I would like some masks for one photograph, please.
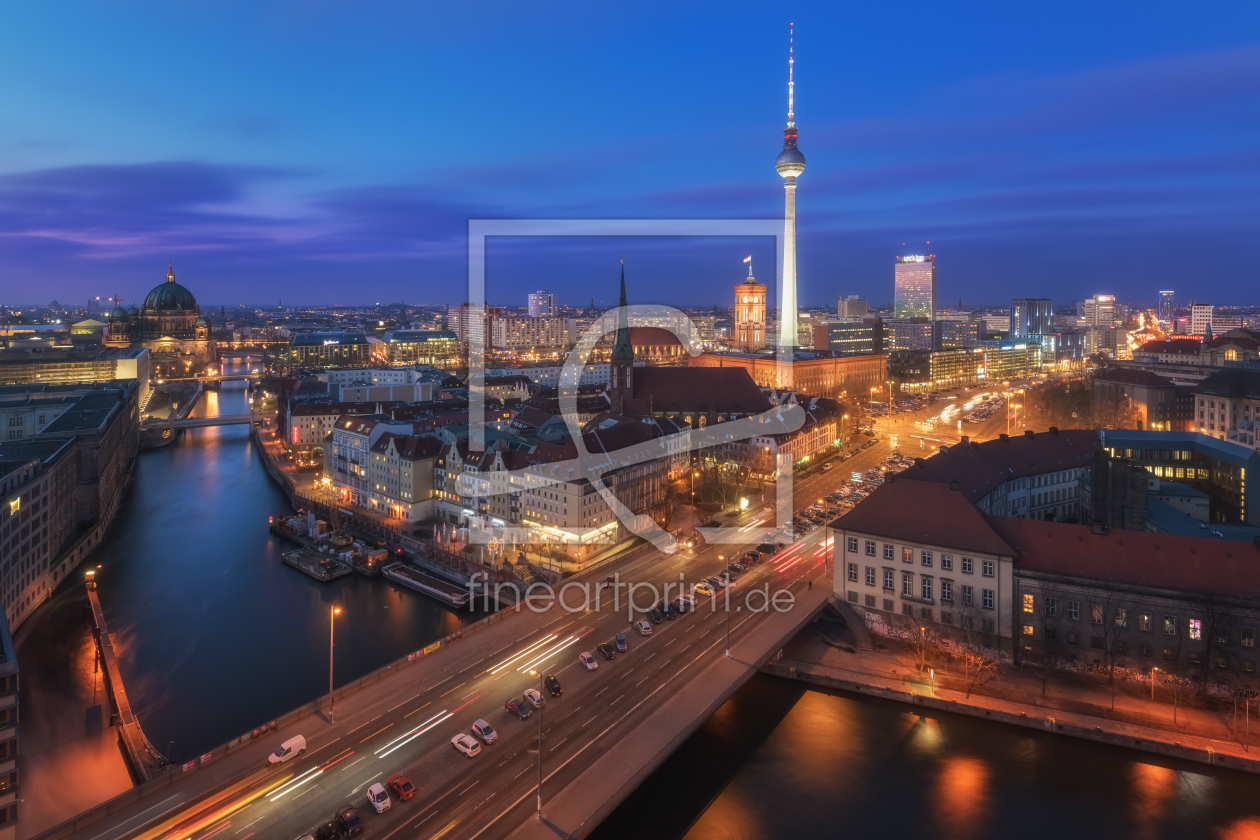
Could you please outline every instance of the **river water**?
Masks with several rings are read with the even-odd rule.
[[[1260,840],[1260,778],[950,715],[921,718],[899,704],[809,689],[786,680],[758,675],[731,699],[595,832],[596,840],[656,838],[1007,838],[1209,838]],[[244,426],[192,430],[168,447],[141,454],[129,497],[97,558],[100,597],[120,650],[128,692],[150,741],[185,761],[327,690],[329,609],[337,604],[335,679],[341,685],[457,629],[468,619],[423,596],[356,575],[323,585],[278,562],[285,545],[268,535],[267,515],[287,509],[286,499],[268,478]],[[91,651],[78,591],[71,588],[40,609],[76,617],[63,625],[71,652]],[[207,392],[196,415],[245,413],[245,390],[226,382],[222,393]],[[90,656],[74,654],[78,668],[47,675],[67,684],[91,679]],[[42,667],[27,658],[23,673]],[[76,689],[90,697],[90,682]]]

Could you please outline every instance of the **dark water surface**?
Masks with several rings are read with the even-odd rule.
[[[328,691],[330,608],[336,604],[335,677],[339,686],[462,627],[469,619],[420,594],[397,587],[383,579],[352,575],[324,585],[280,563],[280,554],[294,547],[269,536],[268,515],[290,510],[285,497],[264,471],[245,425],[186,431],[175,444],[141,454],[129,496],[100,555],[99,593],[119,649],[128,695],[151,742],[162,751],[174,740],[174,757],[183,761]],[[247,412],[244,383],[225,383],[223,392],[207,391],[193,413],[199,416]]]
[[[718,838],[1056,838],[1130,840],[1153,838],[1219,838],[1223,840],[1260,839],[1260,777],[948,714],[924,717],[902,704],[811,689],[781,678],[758,675],[739,691],[591,835],[591,840],[629,840],[642,837],[711,840]]]

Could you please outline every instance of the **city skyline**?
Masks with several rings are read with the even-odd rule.
[[[276,297],[299,303],[356,299],[443,303],[463,275],[463,234],[469,217],[780,217],[781,197],[764,175],[765,142],[782,122],[782,34],[788,19],[647,12],[627,23],[618,13],[585,12],[543,24],[505,15],[476,27],[476,37],[446,38],[460,22],[452,11],[422,21],[402,10],[347,17],[323,9],[298,17],[227,7],[203,14],[158,8],[98,18],[89,8],[71,23],[31,8],[12,16],[19,38],[2,65],[8,77],[25,81],[6,93],[7,144],[0,146],[0,215],[10,233],[0,245],[5,285],[47,284],[53,298],[74,300],[144,289],[167,260],[222,300]],[[1013,295],[1080,299],[1103,289],[1123,300],[1153,299],[1155,289],[1192,285],[1220,305],[1237,301],[1230,254],[1244,247],[1257,220],[1254,98],[1260,50],[1243,40],[1257,12],[1237,3],[1176,23],[1102,10],[1088,34],[1063,21],[1037,21],[1039,37],[1022,38],[1032,17],[994,22],[977,13],[916,9],[917,19],[958,49],[948,62],[899,53],[860,32],[885,31],[895,22],[872,10],[842,26],[831,9],[807,7],[794,14],[804,51],[795,106],[810,126],[811,178],[799,215],[799,299],[807,305],[845,294],[892,300],[887,260],[903,243],[927,242],[941,255],[940,300],[999,301]],[[757,245],[670,242],[627,254],[641,268],[643,299],[722,303],[742,257]],[[552,242],[527,259],[504,244],[501,284],[552,289],[572,300],[626,247]],[[523,45],[564,48],[527,79],[499,85]],[[619,49],[639,57],[634,74],[590,45],[616,37]],[[1037,256],[1011,285],[1003,265]],[[689,150],[686,168],[663,166],[681,143]],[[344,34],[380,33],[367,53]],[[57,56],[30,47],[56,30]],[[725,43],[741,43],[739,62],[726,59]],[[238,67],[219,68],[224,53],[242,57]],[[581,138],[556,151],[561,130]],[[370,276],[373,292],[347,295]],[[684,96],[662,96],[685,78]]]

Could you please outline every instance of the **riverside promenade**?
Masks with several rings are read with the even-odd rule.
[[[1154,703],[1118,692],[1113,701],[1108,689],[1063,680],[1051,681],[1043,698],[1041,682],[1008,667],[979,681],[937,668],[922,675],[918,672],[918,658],[909,651],[896,649],[897,643],[881,639],[882,650],[852,652],[824,640],[815,629],[809,626],[784,647],[782,655],[766,664],[762,672],[819,686],[906,703],[925,710],[952,712],[1161,755],[1260,774],[1260,720],[1248,722],[1240,709],[1236,720],[1229,712],[1174,706],[1170,703]]]

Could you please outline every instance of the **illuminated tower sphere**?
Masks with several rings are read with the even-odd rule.
[[[785,194],[785,227],[783,273],[780,288],[780,326],[779,341],[781,348],[794,348],[798,345],[797,320],[795,200],[796,177],[805,170],[805,157],[797,147],[797,130],[794,120],[794,88],[793,71],[794,59],[793,46],[794,32],[790,26],[789,51],[789,101],[787,126],[784,131],[784,146],[776,161],[776,170],[784,178]]]

